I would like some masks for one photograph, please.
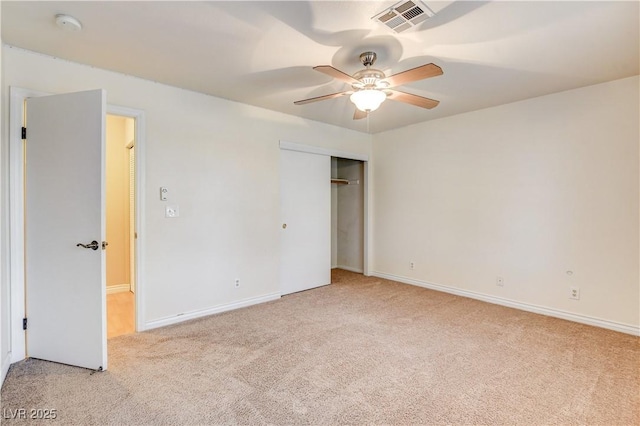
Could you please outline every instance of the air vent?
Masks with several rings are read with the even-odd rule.
[[[372,18],[397,33],[407,30],[419,24],[429,18],[434,16],[434,12],[421,1],[417,0],[404,0],[383,11]]]

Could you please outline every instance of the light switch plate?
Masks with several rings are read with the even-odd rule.
[[[160,200],[162,201],[166,201],[168,198],[168,189],[165,187],[160,187]]]
[[[177,205],[167,205],[165,208],[165,217],[168,218],[175,218],[179,217],[179,206]]]

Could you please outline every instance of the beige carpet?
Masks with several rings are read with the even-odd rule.
[[[284,297],[280,300],[148,332],[114,338],[109,341],[110,368],[108,372],[92,374],[86,370],[33,359],[12,366],[1,393],[3,415],[17,408],[57,409],[57,421],[43,424],[386,424],[569,424],[640,425],[640,338],[524,312],[438,292],[336,270],[333,285]]]

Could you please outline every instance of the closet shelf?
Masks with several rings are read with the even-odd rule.
[[[341,184],[352,185],[359,185],[359,180],[352,180],[352,181],[345,179],[335,178],[331,178],[331,183]]]

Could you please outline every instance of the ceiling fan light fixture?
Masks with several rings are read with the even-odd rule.
[[[377,110],[387,97],[395,102],[400,102],[427,109],[435,108],[440,101],[392,89],[393,87],[444,74],[442,70],[438,65],[430,63],[397,73],[387,77],[384,72],[371,68],[375,61],[377,55],[373,52],[365,52],[359,56],[365,68],[359,71],[352,76],[329,65],[314,66],[313,69],[351,86],[352,90],[346,90],[341,92],[295,101],[294,105],[302,105],[314,102],[350,95],[350,101],[357,107],[353,119],[358,120],[368,116],[367,113]]]
[[[370,112],[374,111],[379,108],[379,107],[386,98],[386,94],[380,90],[372,89],[366,89],[364,90],[357,91],[350,96],[350,99],[355,105],[358,109],[364,112]]]

